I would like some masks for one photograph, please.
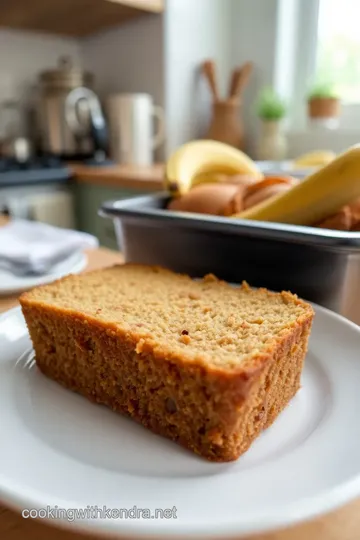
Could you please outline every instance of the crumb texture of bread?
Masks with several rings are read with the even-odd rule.
[[[118,412],[128,415],[156,433],[163,435],[214,461],[228,461],[236,459],[248,448],[261,431],[271,424],[298,390],[314,313],[311,306],[289,293],[271,293],[263,289],[253,290],[246,284],[235,288],[210,275],[199,281],[161,268],[129,264],[76,276],[70,276],[22,295],[20,301],[34,347],[37,365],[42,372],[62,385]]]

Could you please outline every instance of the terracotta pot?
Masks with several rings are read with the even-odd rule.
[[[322,119],[325,118],[335,118],[339,117],[340,113],[340,100],[336,98],[314,98],[309,100],[308,101],[308,114],[310,118]]]

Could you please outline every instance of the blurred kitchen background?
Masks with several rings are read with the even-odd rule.
[[[49,0],[10,0],[2,3],[0,15],[0,214],[27,218],[67,228],[75,228],[95,235],[103,246],[116,248],[116,241],[112,222],[98,217],[97,212],[103,200],[123,198],[162,189],[163,163],[172,152],[186,141],[207,137],[230,142],[270,168],[284,170],[289,161],[311,150],[338,152],[360,141],[360,34],[358,30],[360,4],[351,0]]]

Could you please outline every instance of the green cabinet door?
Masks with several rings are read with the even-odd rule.
[[[103,202],[110,200],[117,200],[129,198],[149,193],[136,190],[130,190],[119,188],[113,188],[85,183],[74,183],[76,217],[78,229],[91,234],[97,237],[101,246],[113,249],[117,249],[117,243],[112,219],[103,218],[98,215],[98,211]]]

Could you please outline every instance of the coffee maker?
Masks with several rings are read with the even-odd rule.
[[[61,57],[57,69],[46,70],[39,75],[37,113],[39,132],[39,144],[42,152],[60,157],[66,160],[94,160],[99,163],[104,160],[108,151],[108,137],[106,121],[99,98],[94,91],[94,78],[92,74],[76,68],[69,57]]]

